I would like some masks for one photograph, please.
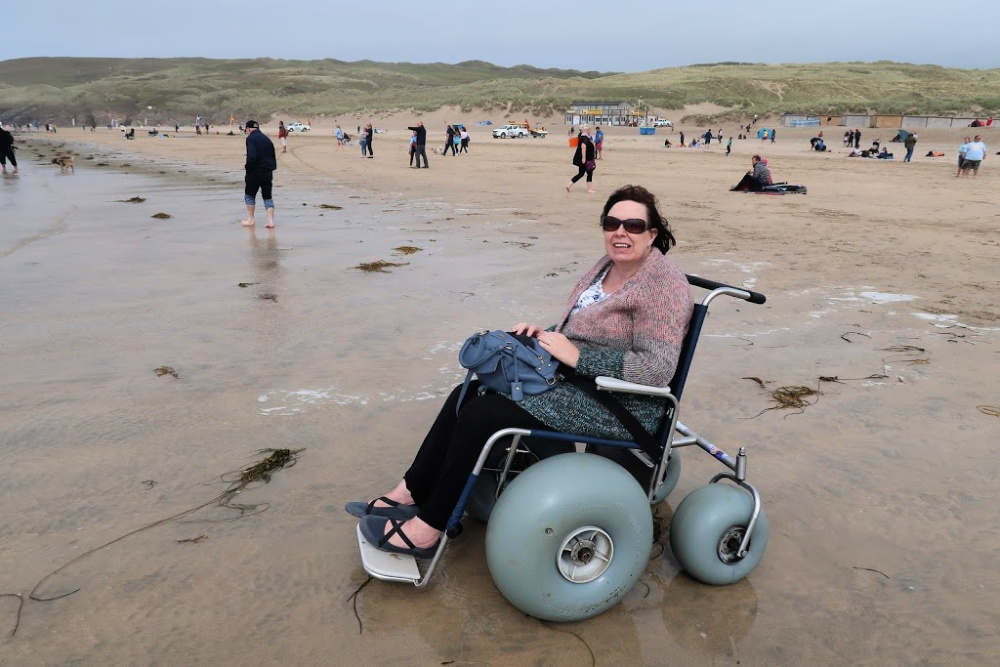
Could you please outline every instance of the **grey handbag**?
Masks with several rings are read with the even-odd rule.
[[[558,379],[557,371],[559,363],[551,354],[540,347],[536,338],[495,330],[474,334],[465,341],[459,354],[459,363],[468,371],[458,403],[459,407],[474,374],[487,389],[509,395],[515,401],[521,401],[525,395],[540,394],[554,386]]]

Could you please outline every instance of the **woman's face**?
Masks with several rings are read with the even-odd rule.
[[[624,224],[611,231],[604,231],[605,248],[606,254],[617,264],[627,264],[640,263],[647,257],[651,250],[652,244],[657,232],[655,228],[636,233],[627,231]],[[606,219],[614,218],[621,221],[636,219],[649,223],[647,210],[645,205],[634,201],[627,200],[616,203],[608,212]]]

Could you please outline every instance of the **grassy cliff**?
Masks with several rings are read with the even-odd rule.
[[[866,63],[782,64],[723,63],[660,69],[637,73],[608,73],[536,68],[530,66],[500,67],[481,61],[429,64],[258,59],[252,60],[67,58],[31,58],[0,62],[0,119],[18,122],[34,121],[64,123],[72,116],[80,123],[106,124],[112,118],[146,118],[158,124],[190,124],[198,114],[211,123],[227,123],[231,113],[242,119],[252,116],[265,121],[276,114],[310,117],[334,116],[351,112],[430,111],[446,106],[542,116],[561,115],[574,99],[641,102],[653,111],[710,103],[720,108],[714,119],[741,118],[748,114],[876,112],[937,114],[988,113],[1000,109],[1000,70],[965,70],[887,62]]]

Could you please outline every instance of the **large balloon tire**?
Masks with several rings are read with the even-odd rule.
[[[680,452],[676,449],[672,449],[668,459],[666,475],[663,483],[649,502],[652,506],[660,503],[665,500],[670,493],[674,490],[680,478],[682,466]]]
[[[611,608],[632,589],[647,566],[653,538],[653,522],[646,494],[630,474],[614,462],[592,454],[572,453],[553,456],[532,466],[510,483],[495,505],[486,532],[487,565],[499,590],[515,607],[536,618],[558,622],[584,620]],[[579,560],[571,557],[572,552],[584,557]],[[598,554],[587,560],[588,553]]]
[[[738,544],[750,520],[753,509],[753,498],[749,493],[733,485],[717,483],[700,487],[685,497],[674,513],[670,529],[670,543],[673,554],[683,569],[695,579],[711,585],[727,585],[740,581],[751,573],[761,561],[768,542],[769,528],[766,515],[762,507],[748,547],[748,554],[740,559],[736,554]]]
[[[488,523],[496,502],[496,491],[500,476],[500,472],[493,472],[504,465],[509,448],[512,443],[512,437],[507,437],[503,440],[495,444],[487,459],[486,466],[480,474],[467,502],[466,511],[472,518],[484,524]],[[522,440],[520,446],[528,448],[527,454],[520,452],[516,455],[510,473],[512,479],[532,465],[539,461],[574,449],[572,445],[542,441]]]

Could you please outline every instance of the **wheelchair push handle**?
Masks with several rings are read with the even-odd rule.
[[[689,284],[708,290],[724,289],[736,291],[741,294],[732,294],[738,296],[753,304],[763,304],[767,301],[765,295],[740,287],[738,287],[688,274],[686,276]]]

